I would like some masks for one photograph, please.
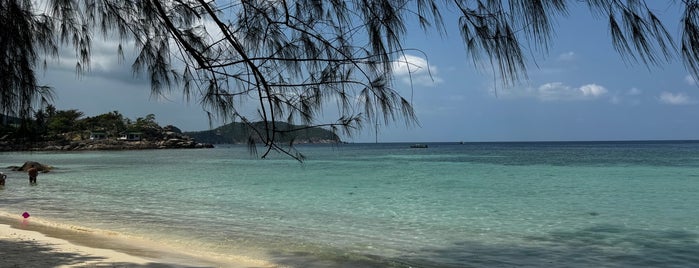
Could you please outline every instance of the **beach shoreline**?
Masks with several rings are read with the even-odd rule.
[[[0,213],[0,257],[3,261],[3,267],[160,267],[164,268],[201,267],[272,267],[276,266],[265,261],[239,258],[226,259],[209,256],[196,255],[162,245],[125,236],[120,234],[87,229],[75,226],[69,228],[56,226],[44,220],[33,218],[24,219],[20,216],[13,217],[5,213]]]

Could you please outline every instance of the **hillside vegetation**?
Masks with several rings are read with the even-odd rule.
[[[196,148],[211,148],[210,144],[200,143],[182,133],[180,129],[172,125],[160,126],[155,120],[155,115],[151,114],[132,120],[115,111],[91,117],[85,117],[79,110],[57,110],[50,105],[45,108],[34,113],[34,118],[19,118],[0,115],[0,151],[45,150],[120,150],[143,149]]]
[[[235,122],[210,130],[184,133],[198,141],[213,144],[233,144],[248,143],[251,139],[256,143],[260,142],[256,131],[263,133],[265,128],[263,122],[252,123],[252,127],[243,123]],[[288,124],[281,122],[276,122],[277,126],[279,130],[287,131],[278,136],[278,141],[285,143],[334,143],[341,142],[339,136],[329,130],[318,127],[308,127]]]
[[[34,117],[24,119],[0,115],[0,151],[43,150],[120,150],[143,149],[192,148],[208,148],[215,144],[260,143],[259,135],[265,128],[263,122],[252,123],[251,126],[241,123],[232,123],[210,130],[183,133],[179,128],[169,125],[162,127],[155,121],[155,115],[151,114],[132,120],[115,111],[91,117],[85,117],[82,111],[74,110],[58,110],[51,105],[34,113]],[[331,131],[317,127],[306,127],[277,122],[277,127],[284,131],[277,134],[278,140],[287,143],[333,143],[340,142],[340,138]]]

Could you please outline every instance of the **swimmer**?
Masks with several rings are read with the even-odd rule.
[[[29,180],[31,185],[33,185],[37,183],[38,169],[34,167],[28,169]]]

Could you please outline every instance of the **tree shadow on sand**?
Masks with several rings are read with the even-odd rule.
[[[490,244],[474,241],[463,241],[444,248],[426,248],[394,258],[385,258],[371,255],[353,256],[351,254],[324,256],[301,252],[271,252],[272,261],[282,266],[299,267],[458,267],[515,267],[519,268],[536,267],[564,267],[568,268],[609,267],[699,267],[699,239],[698,234],[684,231],[642,230],[610,225],[600,225],[571,232],[554,232],[539,236],[526,237],[523,242],[511,243]]]
[[[40,244],[35,241],[12,241],[0,240],[0,248],[3,249],[0,253],[0,267],[55,267],[59,266],[80,267],[105,267],[154,268],[186,267],[176,265],[157,263],[140,264],[134,263],[112,262],[103,261],[103,258],[76,253],[56,252],[49,246]],[[85,263],[90,262],[90,264]]]
[[[601,225],[570,232],[553,232],[543,236],[526,236],[525,243],[489,245],[477,242],[460,242],[446,248],[426,249],[409,256],[398,257],[407,265],[415,267],[569,267],[573,268],[580,267],[699,267],[699,238],[696,233],[684,231],[668,231],[632,229],[613,225]]]

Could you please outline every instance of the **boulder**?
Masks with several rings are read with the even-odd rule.
[[[14,171],[26,171],[31,168],[37,168],[38,171],[41,172],[45,173],[50,171],[53,167],[36,162],[32,161],[27,161],[20,167],[15,166],[13,167],[9,167]]]
[[[215,147],[211,144],[207,143],[196,143],[195,147],[193,148],[213,148]]]

